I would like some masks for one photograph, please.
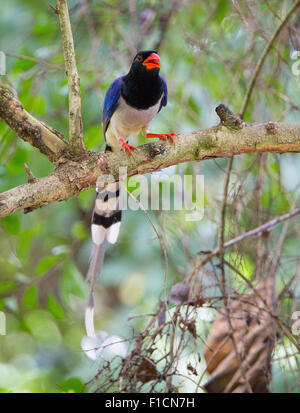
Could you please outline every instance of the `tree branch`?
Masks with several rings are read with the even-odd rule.
[[[41,153],[45,154],[51,161],[55,162],[60,158],[69,144],[59,132],[47,125],[36,119],[25,110],[20,102],[12,96],[12,95],[7,89],[0,87],[0,118],[9,125],[12,130],[22,139],[28,142],[33,146],[39,149]]]
[[[226,107],[222,106],[221,124],[211,128],[181,135],[176,138],[176,148],[169,142],[156,141],[139,147],[134,151],[134,158],[121,152],[106,154],[99,154],[92,152],[86,152],[71,159],[65,158],[61,159],[49,176],[38,179],[32,183],[27,183],[0,194],[0,217],[6,216],[16,211],[23,209],[27,212],[56,201],[61,201],[77,195],[84,190],[96,186],[96,182],[101,185],[101,176],[106,183],[108,173],[118,180],[119,167],[127,167],[128,176],[153,172],[180,163],[190,161],[199,161],[212,158],[225,157],[246,153],[274,152],[275,153],[300,152],[300,124],[288,124],[271,122],[261,123],[247,123],[242,121],[238,128],[232,127],[230,122],[225,127],[224,116],[233,120]]]
[[[83,135],[81,107],[81,99],[80,80],[76,64],[74,44],[68,9],[67,0],[57,0],[56,3],[57,9],[57,13],[59,17],[60,26],[62,34],[62,38],[64,55],[66,72],[68,78],[69,98],[69,138],[72,149],[78,152],[85,151]]]

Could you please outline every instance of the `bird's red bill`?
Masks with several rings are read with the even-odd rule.
[[[152,53],[143,63],[144,67],[145,65],[147,69],[161,68],[160,67],[160,62],[159,64],[160,59],[159,55],[155,53]]]

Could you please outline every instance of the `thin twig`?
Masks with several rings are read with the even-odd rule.
[[[52,64],[42,59],[36,58],[31,56],[21,55],[9,52],[6,51],[5,53],[6,55],[17,59],[29,61],[39,64],[46,67],[47,69],[52,70],[62,70],[64,66],[56,64]]]
[[[37,179],[29,167],[25,162],[24,164],[24,168],[28,176],[28,182],[31,183],[35,182]]]
[[[260,226],[256,228],[242,234],[234,238],[229,241],[224,243],[224,249],[236,244],[250,237],[259,236],[266,232],[271,231],[274,227],[280,223],[289,219],[300,213],[300,209],[297,208],[279,217],[275,218]],[[219,256],[220,251],[219,246],[212,251],[195,267],[193,271],[188,277],[186,282],[190,282],[191,279],[199,272],[200,268],[208,262],[214,257]]]
[[[257,79],[260,72],[267,56],[271,49],[280,32],[296,9],[300,6],[300,1],[299,1],[293,5],[274,33],[266,47],[263,53],[256,66],[251,79],[250,85],[247,92],[242,106],[241,115],[242,119],[244,117],[247,107]]]
[[[219,252],[221,272],[221,292],[223,297],[226,314],[227,321],[229,329],[229,336],[231,340],[239,367],[240,372],[249,393],[253,393],[252,387],[247,379],[245,370],[240,353],[239,352],[237,343],[235,339],[233,326],[232,324],[226,289],[226,280],[224,264],[224,243],[225,221],[227,204],[229,183],[233,164],[233,157],[231,157],[229,161],[224,190],[223,202],[221,216],[221,222],[220,226],[221,228],[219,242]]]
[[[261,226],[263,221],[262,214],[262,191],[264,175],[264,170],[267,157],[267,154],[259,154],[259,172],[256,186],[255,191],[255,198],[257,205],[257,216],[258,226]],[[256,251],[257,260],[255,273],[258,280],[261,274],[262,268],[262,263],[264,252],[264,247],[263,238],[259,236]]]
[[[74,44],[68,9],[67,0],[57,0],[56,2],[61,30],[66,72],[68,78],[69,98],[69,137],[70,143],[74,151],[80,152],[85,150],[83,135],[81,107],[81,99],[80,80],[76,64]]]

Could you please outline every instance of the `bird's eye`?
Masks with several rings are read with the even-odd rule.
[[[141,56],[137,56],[136,60],[139,62],[142,62],[142,57]]]

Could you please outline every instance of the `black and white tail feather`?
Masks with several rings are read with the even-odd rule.
[[[96,335],[94,325],[94,300],[93,296],[96,279],[101,271],[107,246],[108,243],[113,244],[117,241],[121,222],[120,189],[120,185],[118,181],[107,185],[104,190],[97,192],[92,219],[91,229],[93,245],[90,260],[89,271],[88,269],[87,279],[90,283],[90,292],[88,304],[85,314],[85,322],[86,332],[88,337],[95,337]]]

